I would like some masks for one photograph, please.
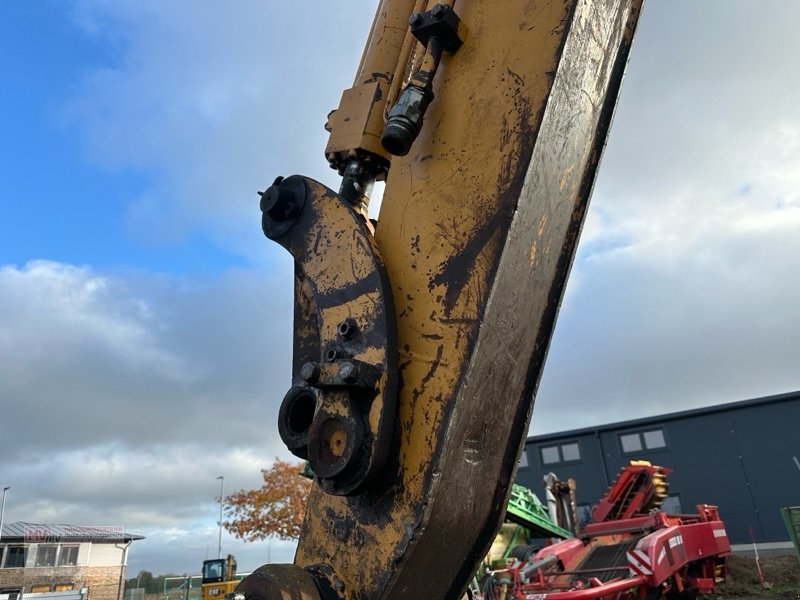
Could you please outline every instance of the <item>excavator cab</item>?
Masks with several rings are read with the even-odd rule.
[[[202,600],[222,599],[225,595],[233,590],[238,582],[236,575],[237,564],[233,556],[229,554],[225,559],[221,558],[205,560],[202,566]]]

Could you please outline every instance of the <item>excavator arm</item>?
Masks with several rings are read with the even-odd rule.
[[[247,598],[377,599],[460,598],[500,525],[530,419],[535,394],[620,87],[642,0],[519,0],[428,3],[423,0],[381,0],[354,84],[329,119],[330,140],[324,155],[344,178],[339,193],[303,176],[280,177],[261,196],[265,235],[286,248],[295,258],[294,360],[291,386],[281,405],[278,429],[289,450],[308,461],[316,475],[294,565],[266,565],[241,583],[237,591]],[[377,224],[365,218],[370,189],[375,180],[387,181]]]

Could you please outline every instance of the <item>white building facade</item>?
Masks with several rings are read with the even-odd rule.
[[[43,524],[18,522],[4,525],[0,542],[0,600],[120,600],[123,595],[128,553],[132,542],[143,537],[123,532],[121,528]]]

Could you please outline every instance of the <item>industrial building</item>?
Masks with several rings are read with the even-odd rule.
[[[41,600],[121,600],[123,592],[129,547],[133,541],[145,538],[128,533],[117,527],[78,526],[16,522],[3,525],[0,537],[0,600],[16,600],[20,597]]]
[[[701,503],[718,505],[732,544],[750,544],[752,540],[768,548],[789,546],[789,534],[780,512],[783,507],[800,505],[800,391],[784,394],[598,426],[535,436],[527,439],[516,481],[541,495],[543,477],[551,471],[561,479],[573,478],[577,483],[578,520],[587,520],[592,504],[602,496],[621,468],[632,460],[645,460],[674,470],[668,477],[669,495],[662,508],[667,512],[688,513]]]

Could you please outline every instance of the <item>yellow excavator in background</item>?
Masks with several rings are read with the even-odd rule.
[[[316,476],[293,565],[265,565],[238,585],[237,594],[247,599],[460,599],[500,526],[530,420],[534,398],[626,66],[642,0],[537,0],[471,1],[381,0],[353,86],[346,90],[326,126],[331,133],[324,157],[343,178],[338,192],[301,175],[279,177],[260,195],[264,235],[288,250],[296,261],[292,383],[280,407],[278,430],[289,451],[308,461]],[[370,221],[366,211],[375,181],[387,182],[378,220]]]
[[[201,600],[223,600],[226,594],[231,594],[239,582],[236,575],[237,564],[233,556],[229,554],[225,559],[221,558],[205,560],[202,565],[201,582],[202,587],[201,592]]]

